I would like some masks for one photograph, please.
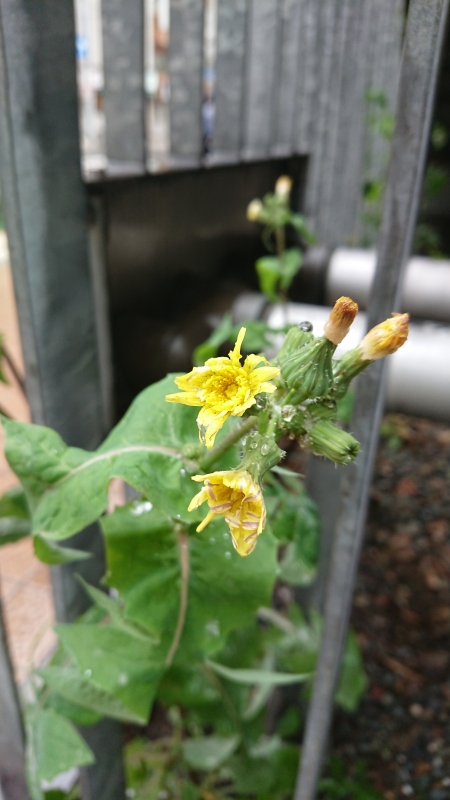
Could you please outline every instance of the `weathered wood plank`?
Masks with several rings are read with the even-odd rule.
[[[173,167],[195,166],[199,164],[203,152],[201,118],[202,94],[203,26],[203,0],[170,0],[170,33],[169,56],[170,91],[170,162]]]
[[[281,0],[279,11],[280,18],[279,27],[279,46],[277,56],[277,74],[274,89],[273,128],[273,141],[270,153],[275,156],[288,156],[292,154],[294,147],[294,141],[295,101],[298,88],[298,75],[299,49],[301,44],[300,29],[302,21],[303,0]]]
[[[213,140],[213,149],[210,159],[212,163],[236,163],[239,159],[242,135],[242,113],[245,53],[245,39],[247,15],[247,0],[220,0],[218,7],[218,22],[215,101],[216,105],[216,116]]]

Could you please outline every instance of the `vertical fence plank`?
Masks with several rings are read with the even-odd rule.
[[[400,77],[396,123],[384,202],[383,217],[379,241],[377,267],[368,314],[369,328],[386,317],[399,301],[402,275],[412,245],[427,151],[439,62],[444,36],[449,0],[410,0]],[[361,377],[357,388],[352,428],[361,443],[360,455],[346,470],[342,481],[335,536],[326,596],[324,627],[312,699],[308,715],[300,769],[295,800],[313,800],[324,754],[331,721],[334,693],[347,629],[354,583],[364,529],[372,471],[383,407],[386,370],[387,365],[381,360],[372,365]]]
[[[17,695],[11,663],[9,657],[6,635],[0,604],[0,800],[28,800],[28,794],[25,777],[24,748],[23,734],[19,700]]]
[[[213,151],[211,155],[211,163],[235,163],[239,161],[242,131],[242,114],[243,106],[242,99],[244,80],[244,59],[247,12],[247,0],[220,0],[218,7],[218,20],[215,100],[216,104],[216,115],[213,139]]]
[[[0,171],[2,194],[26,370],[27,393],[34,421],[53,426],[69,444],[90,449],[97,447],[107,431],[102,400],[99,351],[94,318],[95,305],[88,253],[86,202],[85,191],[81,180],[74,38],[74,12],[72,0],[0,0],[1,49],[0,56]],[[77,565],[53,568],[52,575],[56,610],[60,620],[70,620],[86,606],[86,595],[72,575],[75,569],[92,582],[98,581],[104,570],[102,543],[98,529],[93,527],[72,538],[75,546],[91,550],[97,556]],[[94,748],[98,764],[91,773],[117,770],[117,751],[109,748],[109,741],[99,737]],[[97,793],[94,800],[124,800],[123,779],[112,794]],[[117,723],[114,729],[119,737],[120,731]]]
[[[246,52],[246,68],[243,115],[243,136],[241,158],[245,160],[255,160],[269,156],[272,136],[272,119],[275,88],[274,83],[275,78],[278,26],[278,0],[249,0]]]
[[[128,174],[144,172],[146,155],[145,138],[145,115],[143,77],[144,63],[143,0],[102,0],[103,57],[105,78],[104,91],[104,107],[106,122],[106,153],[108,161],[108,171],[113,174],[122,172]]]
[[[312,142],[313,111],[318,85],[319,52],[317,47],[319,31],[320,5],[314,0],[303,0],[303,6],[301,18],[298,66],[297,91],[294,103],[295,108],[294,137],[294,150],[300,154],[309,154]]]
[[[170,91],[170,131],[171,147],[170,160],[173,167],[189,167],[198,165],[203,152],[201,118],[202,94],[203,16],[203,0],[170,0],[170,33],[169,56]]]
[[[303,0],[282,0],[279,7],[280,21],[279,44],[279,51],[277,55],[278,67],[278,75],[274,88],[273,129],[273,139],[271,151],[272,156],[290,156],[293,151],[293,144],[295,109],[295,100],[297,92],[299,51],[300,45],[300,28],[302,20]]]

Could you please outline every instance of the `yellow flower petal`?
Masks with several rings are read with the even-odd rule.
[[[196,530],[199,532],[204,529],[208,523],[217,516],[223,516],[228,523],[233,545],[241,556],[249,555],[256,545],[257,538],[264,528],[266,520],[266,511],[261,487],[246,470],[219,471],[205,475],[197,475],[192,478],[196,482],[203,481],[204,486],[191,502],[188,509],[192,510],[207,501],[209,509],[208,514]]]
[[[243,366],[241,362],[241,347],[246,330],[243,326],[239,332],[235,346],[228,357],[209,358],[203,367],[194,367],[189,374],[175,378],[175,383],[183,392],[167,395],[166,399],[170,402],[177,402],[192,406],[203,406],[197,418],[200,440],[209,448],[213,446],[215,437],[229,416],[242,416],[255,402],[255,396],[261,393],[270,393],[276,391],[276,386],[268,382],[279,375],[278,367],[258,366],[262,363],[268,364],[264,356],[248,355]]]

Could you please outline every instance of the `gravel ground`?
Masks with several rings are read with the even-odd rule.
[[[413,799],[446,800],[450,798],[450,453],[450,428],[427,420],[396,415],[388,417],[383,426],[383,440],[378,455],[372,490],[367,536],[358,576],[351,623],[359,638],[369,682],[368,692],[354,716],[338,712],[333,728],[332,752],[343,759],[351,774],[359,760],[365,761],[368,776],[387,800]]]

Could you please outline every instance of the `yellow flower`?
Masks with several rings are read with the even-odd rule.
[[[327,339],[336,345],[340,344],[347,334],[358,311],[358,306],[350,297],[342,296],[336,302],[331,312],[328,320],[324,327],[324,333]]]
[[[359,348],[362,358],[367,361],[374,361],[396,352],[404,343],[408,336],[408,328],[409,314],[403,314],[393,313],[392,317],[387,319],[370,330],[361,342]]]
[[[202,531],[216,516],[224,516],[229,527],[233,545],[241,556],[249,555],[255,548],[258,536],[263,530],[266,520],[266,511],[261,488],[246,469],[227,471],[219,471],[204,475],[193,476],[193,481],[204,481],[204,486],[191,502],[187,510],[192,511],[206,501],[209,507],[209,512],[201,524],[197,528],[197,532]]]
[[[165,400],[193,406],[203,406],[197,418],[201,442],[209,448],[213,446],[215,437],[229,416],[240,416],[255,403],[255,396],[260,393],[270,393],[276,391],[276,386],[268,381],[279,375],[279,368],[259,365],[268,363],[264,356],[248,355],[242,366],[240,362],[241,355],[240,348],[247,329],[241,328],[234,348],[227,356],[208,359],[203,367],[194,367],[190,373],[175,379],[175,383],[183,392],[167,395]]]

